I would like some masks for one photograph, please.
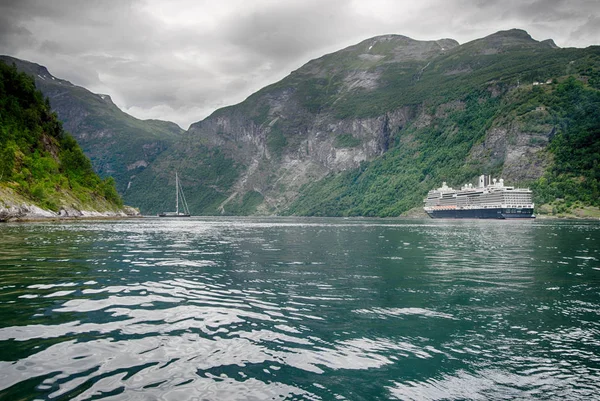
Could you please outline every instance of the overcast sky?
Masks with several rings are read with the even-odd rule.
[[[46,65],[52,74],[97,93],[108,93],[119,107],[138,118],[154,118],[174,121],[187,130],[190,123],[201,120],[220,107],[240,102],[257,90],[284,77],[310,60],[377,35],[400,34],[422,40],[452,38],[463,43],[506,29],[525,28],[536,41],[551,38],[561,47],[585,47],[600,43],[600,0],[347,0],[170,0],[0,0],[0,53]]]

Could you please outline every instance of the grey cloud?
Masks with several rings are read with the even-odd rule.
[[[296,59],[299,55],[307,53],[317,49],[326,47],[355,32],[358,24],[368,25],[373,22],[369,16],[358,16],[353,13],[348,2],[340,0],[326,2],[315,0],[298,2],[280,2],[268,8],[258,9],[251,13],[239,17],[235,16],[235,23],[227,34],[227,38],[235,45],[261,56],[280,62]]]
[[[8,0],[3,2],[0,8],[3,12],[9,12],[14,15],[19,15],[22,20],[30,20],[40,18],[51,20],[60,23],[67,22],[68,24],[93,25],[104,25],[112,18],[126,15],[135,3],[135,1],[125,0],[115,1],[93,0],[80,1],[78,0],[54,0],[50,1],[38,0]]]
[[[380,34],[395,33],[426,40],[450,37],[463,43],[503,29],[523,28],[538,40],[552,38],[560,46],[586,46],[600,42],[598,30],[600,13],[597,0],[490,0],[474,2],[466,0],[422,0],[418,2],[366,0],[288,0],[281,3],[261,0],[231,5],[228,1],[199,3],[195,1],[159,2],[155,4],[150,0],[109,1],[105,0],[5,0],[0,3],[0,52],[46,65],[54,75],[91,89],[110,94],[119,105],[146,118],[168,116],[184,127],[204,117],[217,107],[242,100],[263,86],[279,80],[311,59]],[[185,21],[176,19],[199,7],[202,13],[195,24],[193,16]],[[171,11],[178,8],[185,10],[165,22],[160,14],[164,10]],[[356,8],[363,1],[369,5]],[[158,4],[160,12],[153,11]]]
[[[11,22],[0,16],[0,47],[12,52],[18,51],[19,48],[30,45],[35,42],[33,36],[29,30],[21,26],[12,24]]]
[[[588,17],[587,21],[572,31],[569,37],[574,41],[576,41],[582,38],[587,38],[591,37],[596,40],[595,44],[600,44],[600,16],[596,15],[593,15]]]

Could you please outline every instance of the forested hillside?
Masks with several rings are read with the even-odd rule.
[[[170,147],[183,131],[180,127],[171,122],[156,120],[140,120],[120,110],[113,102],[109,95],[93,93],[86,89],[54,76],[44,66],[6,56],[0,56],[0,60],[4,60],[9,65],[15,64],[19,71],[27,73],[35,80],[37,88],[49,99],[52,110],[56,112],[65,129],[73,135],[91,161],[95,171],[102,177],[113,177],[118,191],[124,195],[130,182],[161,153]]]
[[[50,108],[49,102],[35,86],[34,80],[26,74],[18,72],[14,66],[9,66],[0,61],[0,187],[5,198],[0,197],[0,208],[9,201],[8,197],[21,197],[44,209],[57,212],[61,209],[69,209],[101,211],[119,211],[123,206],[123,202],[117,192],[112,178],[101,179],[93,170],[90,162],[74,139],[62,129],[62,125]]]
[[[493,97],[488,91],[475,92],[461,99],[463,106],[443,117],[435,117],[423,128],[418,121],[393,135],[394,144],[388,152],[370,163],[364,163],[358,168],[339,174],[333,174],[302,189],[300,197],[288,210],[288,214],[342,216],[396,216],[420,204],[426,192],[445,181],[457,187],[474,179],[483,172],[498,177],[508,174],[519,185],[532,187],[537,205],[551,204],[555,212],[564,212],[581,205],[600,206],[600,172],[598,165],[600,157],[600,95],[595,77],[585,84],[571,75],[557,80],[551,84],[516,88],[502,96]],[[519,141],[526,142],[523,147],[538,148],[536,153],[523,154],[528,169],[512,171],[505,165],[506,155],[493,144],[482,152],[490,135],[506,126],[512,126],[513,132],[505,139],[516,147]]]

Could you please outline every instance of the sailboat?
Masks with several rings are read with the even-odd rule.
[[[167,212],[159,213],[158,217],[191,217],[189,210],[183,191],[179,183],[178,175],[176,171],[175,176],[176,174],[176,212]],[[182,210],[180,213],[180,199],[181,201]]]

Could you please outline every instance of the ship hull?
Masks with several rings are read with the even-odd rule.
[[[181,214],[171,213],[161,213],[156,216],[161,217],[167,217],[171,218],[186,217],[191,217],[191,215],[190,214],[186,214],[180,213]]]
[[[534,218],[533,209],[524,208],[520,209],[498,208],[483,208],[481,209],[457,209],[435,210],[426,211],[428,215],[432,218],[463,219],[493,219]]]

